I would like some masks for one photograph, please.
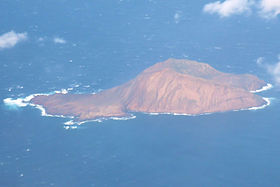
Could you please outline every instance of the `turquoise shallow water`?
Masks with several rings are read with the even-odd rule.
[[[280,154],[279,148],[279,88],[275,88],[260,94],[266,97],[273,97],[272,104],[263,110],[230,112],[199,116],[179,116],[163,115],[153,116],[136,113],[136,119],[124,121],[108,120],[101,123],[95,122],[87,123],[75,129],[66,130],[63,123],[68,120],[58,118],[42,117],[39,110],[30,107],[20,108],[10,108],[1,103],[0,112],[0,186],[221,186],[279,186],[279,178],[280,166],[278,162]],[[89,1],[77,2],[64,0],[54,1],[10,1],[3,1],[0,13],[0,31],[0,35],[13,30],[17,32],[27,32],[28,39],[12,48],[0,50],[0,99],[25,97],[34,93],[46,93],[65,88],[73,87],[72,92],[83,93],[94,92],[121,84],[133,78],[141,71],[157,62],[171,58],[186,58],[206,62],[219,70],[234,73],[252,73],[269,82],[274,83],[272,78],[264,69],[256,64],[256,58],[264,57],[264,63],[276,64],[279,51],[279,18],[270,21],[261,19],[255,15],[247,16],[236,16],[224,19],[202,13],[202,6],[209,1],[139,1]],[[63,38],[67,43],[61,44],[52,42],[55,37]],[[180,18],[175,20],[176,13]]]

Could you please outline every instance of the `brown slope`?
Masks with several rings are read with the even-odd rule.
[[[80,120],[93,119],[97,117],[124,116],[128,111],[145,112],[168,113],[176,113],[199,114],[213,112],[219,112],[240,109],[264,105],[265,101],[262,98],[249,92],[249,91],[258,89],[265,85],[265,82],[252,75],[236,75],[223,73],[216,70],[207,64],[193,61],[170,59],[162,63],[158,63],[142,72],[134,79],[124,84],[94,95],[90,94],[85,95],[61,94],[57,94],[49,96],[37,96],[32,101],[33,103],[43,105],[49,114],[55,114],[77,116]]]

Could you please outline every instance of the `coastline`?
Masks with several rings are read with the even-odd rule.
[[[252,91],[249,92],[253,93],[258,93],[269,90],[273,88],[273,85],[269,83],[266,84],[266,85],[259,89]]]
[[[66,89],[62,89],[59,91],[55,91],[48,93],[42,93],[32,94],[26,97],[13,99],[14,98],[7,98],[3,100],[3,103],[8,106],[12,106],[21,107],[31,106],[40,110],[41,112],[41,116],[53,117],[66,118],[71,120],[64,122],[64,128],[67,129],[76,129],[77,125],[81,125],[88,122],[102,122],[106,120],[127,120],[134,119],[137,117],[131,113],[130,112],[130,116],[120,117],[100,117],[95,119],[82,121],[74,121],[75,116],[53,115],[47,113],[45,108],[41,105],[34,104],[30,102],[35,96],[42,95],[46,95],[46,96],[59,93],[63,94],[67,94],[69,89],[71,91],[71,87]],[[150,113],[142,112],[142,113],[150,115],[164,115],[185,116],[197,116],[213,114],[213,113],[192,114],[180,113],[153,113],[155,112]],[[261,97],[267,102],[263,105],[258,107],[253,107],[235,110],[232,111],[255,110],[264,109],[270,105],[273,98]],[[273,84],[267,83],[268,84],[264,86],[260,89],[253,91],[249,91],[252,93],[259,93],[273,88]]]

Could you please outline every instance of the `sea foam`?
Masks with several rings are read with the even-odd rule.
[[[73,86],[69,88],[60,90],[47,93],[42,93],[32,94],[26,97],[13,99],[14,98],[7,98],[3,100],[4,104],[8,106],[15,107],[15,108],[22,107],[31,106],[36,108],[40,110],[42,116],[55,117],[72,119],[76,118],[74,116],[54,115],[48,114],[45,109],[42,105],[34,104],[30,102],[34,97],[41,95],[46,95],[46,96],[59,93],[63,94],[67,94],[69,90],[70,91],[73,90]],[[80,121],[70,120],[65,122],[64,124],[64,128],[67,129],[76,129],[77,125],[81,125],[88,122],[102,122],[106,120],[126,120],[135,119],[136,115],[130,114],[130,116],[118,117],[103,117],[91,120]],[[193,116],[208,115],[212,113],[210,113],[196,114],[198,115],[193,114],[179,113],[157,113],[154,112],[150,113],[145,113],[143,114],[156,115],[171,115],[178,116],[176,115],[187,116]],[[273,98],[269,98],[263,97],[263,98],[266,102],[267,103],[263,105],[258,107],[252,107],[243,109],[235,110],[233,111],[250,110],[256,110],[263,109],[270,105]],[[270,89],[273,88],[273,85],[268,83],[268,84],[260,89],[253,91],[249,91],[252,93],[257,93],[265,91]],[[75,89],[81,85],[73,85]]]
[[[56,93],[60,93],[64,94],[68,93],[66,89],[62,89],[62,90],[50,92],[48,93],[40,93],[32,94],[26,97],[22,98],[17,98],[15,99],[11,98],[7,98],[3,100],[4,104],[8,106],[11,106],[16,108],[30,106],[34,107],[40,110],[42,116],[54,117],[71,118],[75,118],[72,116],[54,115],[48,114],[45,109],[42,105],[34,104],[30,102],[34,97],[41,95],[46,95],[44,96],[52,95]]]
[[[257,90],[251,91],[249,92],[253,93],[257,93],[265,91],[273,88],[273,85],[269,83],[268,84]]]
[[[28,103],[25,103],[22,98],[13,99],[11,98],[7,98],[3,100],[4,104],[8,106],[9,106],[24,107],[28,105]]]
[[[71,120],[67,121],[64,123],[64,127],[67,129],[70,129],[67,126],[71,127],[84,124],[84,123],[93,122],[98,122],[100,123],[106,120],[126,120],[135,119],[136,117],[135,115],[131,114],[129,116],[119,117],[102,117],[90,120],[79,121]]]
[[[270,105],[271,104],[271,100],[274,98],[269,98],[263,97],[263,98],[266,102],[267,103],[263,105],[258,107],[251,107],[247,109],[249,110],[256,110],[263,109]]]

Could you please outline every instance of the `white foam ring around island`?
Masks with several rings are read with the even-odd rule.
[[[253,93],[257,93],[265,91],[273,88],[273,85],[269,83],[266,83],[268,84],[257,90],[251,91],[249,92]]]
[[[263,98],[266,102],[267,103],[263,105],[258,107],[251,107],[247,109],[249,110],[256,110],[263,109],[270,105],[271,104],[271,100],[274,98],[269,98],[263,97]]]
[[[213,113],[207,113],[195,114],[181,113],[170,113],[166,112],[160,113],[154,113],[156,112],[148,113],[144,112],[144,114],[147,114],[152,116],[161,115],[166,115],[181,116],[195,116],[208,115]]]
[[[210,113],[209,111],[209,113],[195,114],[179,113],[157,113],[151,112],[153,113],[145,113],[143,114],[154,115],[166,115],[183,116],[194,116],[209,115],[217,112]],[[236,111],[253,110],[258,110],[263,109],[270,105],[271,104],[271,100],[275,98],[269,98],[263,97],[263,99],[264,99],[266,103],[264,105],[256,107],[252,107],[241,109],[233,110],[231,111]]]
[[[3,100],[4,104],[8,106],[21,107],[31,106],[36,108],[40,110],[41,112],[41,116],[53,117],[66,118],[70,119],[74,119],[76,117],[72,116],[56,115],[48,114],[45,109],[42,105],[34,104],[30,102],[34,97],[41,95],[46,95],[46,96],[58,93],[65,94],[67,94],[69,89],[63,89],[59,91],[55,91],[48,93],[41,93],[33,94],[23,98],[17,98],[15,99],[11,98],[7,98]],[[136,118],[137,117],[131,114],[130,116],[118,117],[107,117],[109,118],[103,117],[91,120],[79,121],[70,120],[65,122],[64,124],[64,128],[67,129],[76,129],[77,127],[77,125],[81,125],[88,122],[102,122],[105,120],[110,120],[108,119],[115,120],[127,120]]]
[[[14,98],[7,98],[3,100],[4,104],[8,106],[22,107],[31,106],[36,108],[40,110],[42,116],[55,117],[72,118],[74,117],[72,116],[54,115],[47,114],[47,113],[44,107],[40,105],[31,103],[30,102],[35,96],[44,95],[48,96],[56,93],[66,94],[68,93],[66,89],[63,89],[59,91],[55,91],[48,93],[42,93],[32,94],[26,97],[22,98],[12,99]]]
[[[23,102],[23,99],[19,98],[15,99],[9,98],[7,98],[3,100],[4,104],[8,106],[13,106],[24,107],[28,105],[27,103]]]
[[[55,117],[72,119],[76,118],[74,116],[54,115],[48,114],[43,106],[31,103],[30,102],[35,96],[44,95],[48,96],[49,95],[55,94],[57,93],[66,94],[73,88],[66,88],[68,89],[63,89],[59,91],[55,91],[48,93],[41,93],[33,94],[23,98],[17,98],[15,99],[11,98],[7,98],[3,100],[4,104],[8,106],[22,107],[31,106],[36,108],[40,110],[42,116]],[[134,115],[130,114],[130,116],[120,117],[104,117],[91,120],[79,121],[70,120],[65,122],[64,124],[64,128],[67,129],[76,129],[78,124],[79,125],[89,122],[102,122],[106,120],[127,120],[134,119],[137,117]],[[144,114],[155,115],[171,115],[178,116],[176,115],[187,116],[193,116],[208,115],[212,113],[195,114],[177,113],[160,113],[152,112],[150,113],[146,113]],[[256,110],[263,109],[270,105],[273,98],[269,98],[263,97],[263,99],[267,102],[263,105],[258,107],[252,107],[243,109],[235,110],[233,111],[250,110]],[[251,91],[251,93],[257,93],[268,90],[274,87],[273,86],[273,85],[268,83],[267,85],[260,89],[259,90]]]

